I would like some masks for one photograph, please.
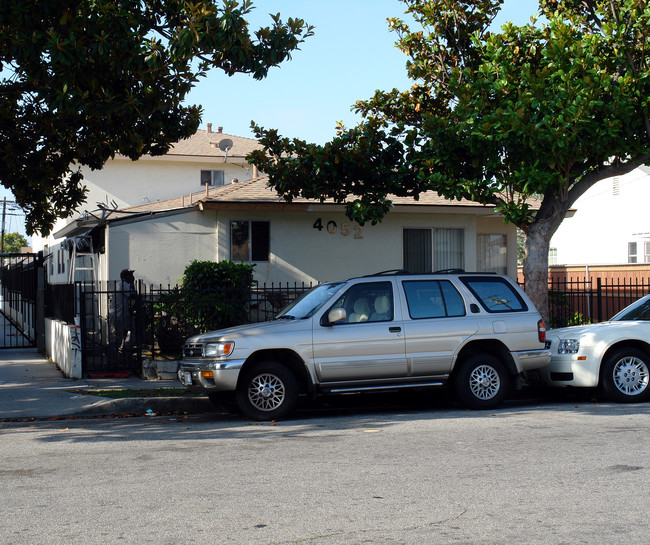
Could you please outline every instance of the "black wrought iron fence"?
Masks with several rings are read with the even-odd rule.
[[[153,356],[180,357],[182,345],[186,339],[196,334],[238,325],[261,322],[272,319],[279,310],[312,286],[304,284],[282,285],[271,284],[251,289],[226,288],[213,290],[189,290],[178,287],[148,287],[140,291],[140,301],[142,312],[140,319],[143,335],[143,352]]]
[[[177,286],[149,286],[139,283],[133,294],[125,296],[132,302],[120,304],[119,301],[125,297],[123,286],[117,281],[92,287],[85,285],[77,285],[75,290],[80,301],[80,322],[82,333],[82,359],[85,374],[140,373],[142,358],[179,359],[184,341],[195,334],[222,328],[272,319],[279,310],[312,286],[304,284],[265,285],[251,289],[226,288],[213,290],[190,290]]]
[[[591,280],[575,279],[554,279],[549,282],[549,304],[550,326],[552,328],[606,321],[624,308],[638,299],[650,293],[650,279],[618,279],[596,278]]]
[[[36,345],[37,328],[36,317],[36,303],[38,287],[38,272],[42,267],[43,258],[42,253],[36,254],[5,253],[0,255],[0,348],[29,347]]]
[[[119,283],[110,282],[99,285],[80,284],[75,287],[48,289],[47,309],[60,304],[49,297],[56,297],[67,309],[63,314],[70,320],[71,307],[79,313],[82,332],[82,354],[85,373],[114,372],[118,370],[140,373],[142,357],[178,359],[184,341],[195,334],[240,324],[260,322],[271,319],[288,303],[309,289],[312,285],[300,284],[280,284],[262,285],[251,290],[221,289],[209,291],[186,290],[178,286],[146,286],[140,283],[127,313],[116,311],[114,301],[124,295]],[[550,324],[552,328],[606,320],[642,296],[650,293],[650,281],[608,280],[598,278],[591,281],[577,280],[554,280],[549,283]],[[75,293],[74,304],[70,305],[70,289]]]

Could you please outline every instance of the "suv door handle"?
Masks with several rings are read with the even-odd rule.
[[[401,332],[401,327],[393,326],[394,327],[389,327],[389,332],[391,332],[396,333]]]

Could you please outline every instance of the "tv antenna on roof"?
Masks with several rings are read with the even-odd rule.
[[[231,150],[233,146],[233,142],[231,139],[225,138],[220,141],[218,145],[219,149],[224,152],[224,162],[226,162],[229,150]]]

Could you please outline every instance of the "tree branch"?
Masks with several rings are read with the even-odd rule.
[[[602,169],[595,169],[591,171],[580,180],[575,183],[569,192],[567,202],[569,206],[573,205],[577,199],[596,183],[604,179],[626,174],[647,163],[650,159],[650,153],[646,153],[638,156],[624,163],[619,163],[607,166]]]

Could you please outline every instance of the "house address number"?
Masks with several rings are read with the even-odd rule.
[[[313,228],[319,231],[325,229],[330,234],[335,234],[339,233],[343,236],[348,236],[352,235],[354,239],[363,239],[363,227],[357,224],[350,222],[344,222],[339,226],[335,220],[331,220],[324,224],[322,219],[318,218],[313,224]]]

